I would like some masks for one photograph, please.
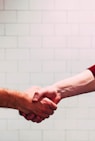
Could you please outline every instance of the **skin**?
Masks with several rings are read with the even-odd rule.
[[[49,99],[48,98],[44,98],[42,99],[37,102],[30,101],[32,102],[32,105],[35,105],[34,108],[35,106],[35,110],[39,111],[35,113],[32,111],[33,112],[28,112],[27,114],[21,110],[19,110],[19,114],[25,118],[25,119],[30,120],[32,119],[33,122],[37,122],[38,123],[42,121],[43,120],[44,120],[54,113],[54,112],[57,108],[57,105]],[[34,94],[42,88],[35,86],[34,86],[30,88],[25,91],[28,95],[32,96],[32,100],[34,95]],[[37,104],[40,104],[39,103],[39,102],[43,104],[43,108],[42,110],[40,105]],[[36,109],[36,105],[39,105],[38,106],[38,109],[37,107]],[[38,112],[42,111],[41,112],[41,113]],[[42,115],[45,114],[45,116]]]
[[[44,99],[40,101],[35,103],[35,102],[32,101],[35,91],[37,91],[38,88],[37,87],[33,87],[31,88],[27,91],[25,92],[21,92],[13,90],[5,89],[0,89],[0,107],[6,108],[10,108],[15,109],[20,111],[20,113],[24,113],[25,115],[29,115],[27,114],[32,113],[42,118],[42,119],[47,118],[51,115],[53,114],[54,110],[56,110],[57,107],[55,103],[53,103],[50,99],[46,98],[44,98]],[[28,91],[31,90],[31,93]]]
[[[88,94],[86,93],[95,91],[95,79],[91,71],[87,69],[88,70],[83,71],[83,72],[78,74],[74,76],[60,81],[48,87],[40,89],[38,92],[36,92],[33,98],[33,102],[37,102],[44,98],[45,97],[49,98],[50,99],[55,103],[57,104],[63,99],[69,97],[76,96],[82,94]],[[35,122],[40,122],[44,119],[43,118],[39,120],[36,116],[35,114]],[[32,120],[32,116],[34,115],[30,114],[33,115],[29,118],[27,115],[26,120],[27,118],[28,117],[29,120]],[[34,122],[34,119],[33,120]]]
[[[57,103],[64,98],[65,98],[78,95],[86,93],[95,91],[95,79],[91,71],[87,70],[85,70],[85,71],[81,73],[76,75],[76,76],[71,77],[64,80],[62,80],[56,83],[51,86],[45,88],[40,91],[34,95],[33,100],[33,101],[37,102],[35,101],[41,100],[41,98],[46,97],[50,98],[50,99],[56,103]]]

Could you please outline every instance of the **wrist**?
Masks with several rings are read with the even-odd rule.
[[[61,82],[57,84],[55,84],[55,88],[58,94],[59,92],[60,95],[60,99],[61,99],[75,95],[75,92],[73,87],[71,87],[73,86],[67,83],[69,82],[62,81],[62,85],[61,86]]]
[[[81,78],[80,80],[80,75],[78,78],[78,74],[77,76],[71,77],[63,80],[56,83],[55,82],[55,86],[57,90],[60,94],[61,95],[61,99],[73,96],[80,94],[81,90],[81,89],[84,84],[83,85],[84,82]]]
[[[59,100],[63,99],[63,88],[60,87],[60,85],[55,83],[55,84],[51,86],[54,92],[55,91],[57,95],[57,97]]]
[[[8,89],[0,89],[0,107],[10,108],[14,108],[15,110],[16,106],[13,104],[15,104],[15,100],[14,91],[13,92]]]
[[[23,98],[24,96],[22,95],[25,95],[21,92],[15,90],[11,90],[5,89],[6,97],[6,105],[4,107],[15,109],[19,110],[21,107],[21,103],[23,102]]]
[[[18,98],[19,95],[17,91],[7,90],[6,89],[7,95],[7,103],[6,107],[14,109],[18,109],[18,104],[17,106]]]

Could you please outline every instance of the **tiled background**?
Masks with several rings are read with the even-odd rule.
[[[95,63],[95,0],[0,0],[0,87],[4,87],[12,89],[23,90],[33,85],[37,85],[44,86],[49,85],[59,80],[61,80],[76,74],[84,70]],[[20,117],[17,111],[8,109],[0,109],[0,141],[95,141],[95,93],[89,93],[90,94],[65,99],[58,104],[58,109],[53,116],[39,124],[33,123],[25,120],[24,118]]]

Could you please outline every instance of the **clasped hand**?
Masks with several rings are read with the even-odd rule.
[[[35,87],[31,87],[33,88],[30,88],[24,92],[27,94],[27,99],[25,103],[24,101],[24,108],[26,104],[26,108],[19,110],[20,115],[22,115],[25,119],[30,120],[34,122],[37,122],[38,123],[49,117],[51,115],[52,115],[57,108],[57,105],[56,105],[60,100],[61,99],[60,95],[56,90],[51,87],[43,88]]]

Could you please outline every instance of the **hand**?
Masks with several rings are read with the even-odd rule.
[[[25,118],[27,120],[31,120],[33,122],[39,123],[43,121],[44,120],[46,119],[39,116],[35,115],[37,114],[32,113],[26,114],[20,111],[19,110],[19,114]]]
[[[31,101],[32,109],[31,108],[32,111],[27,112],[29,113],[24,112],[23,113],[21,109],[20,111],[20,115],[24,116],[27,120],[32,120],[34,122],[40,122],[46,118],[47,118],[55,112],[53,111],[57,108],[56,104],[55,104],[51,101],[49,99],[45,98],[40,101],[35,103],[34,102],[33,103],[31,98],[30,97]],[[25,92],[30,96],[32,96],[32,99],[34,94],[34,93],[38,91],[36,90],[40,89],[37,87],[33,87],[29,89]]]
[[[62,98],[61,94],[59,90],[57,90],[57,88],[53,86],[50,86],[42,89],[40,89],[36,92],[35,93],[32,100],[34,102],[36,102],[41,100],[45,97],[46,97],[53,101],[54,103],[58,104],[58,103]]]
[[[61,99],[62,98],[60,93],[61,92],[57,90],[56,87],[55,87],[49,86],[51,87],[41,88],[37,91],[35,93],[33,99],[34,102],[36,102],[41,100],[45,97],[47,97],[57,104]],[[21,114],[26,118],[24,119],[30,120],[34,122],[37,122],[38,123],[44,120],[46,118],[43,118],[34,114],[35,113],[31,113],[26,115],[23,113],[19,113]]]

